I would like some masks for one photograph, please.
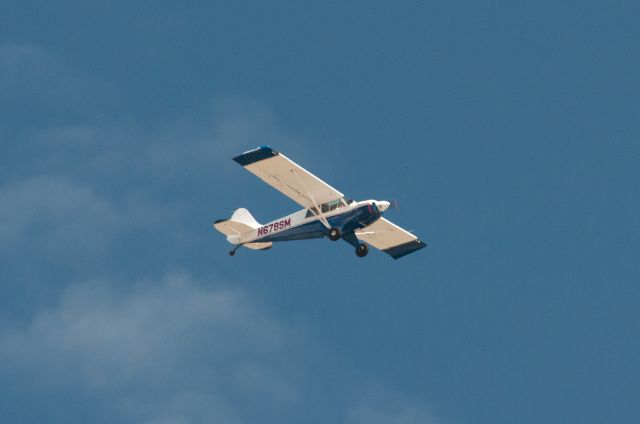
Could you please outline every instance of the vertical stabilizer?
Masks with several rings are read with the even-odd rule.
[[[234,221],[240,223],[245,224],[255,229],[261,226],[250,213],[247,209],[243,208],[238,208],[233,214],[229,220]]]
[[[213,223],[214,228],[226,235],[229,242],[233,244],[239,244],[243,238],[261,226],[252,216],[247,209],[239,208],[233,214],[231,218],[218,220]]]

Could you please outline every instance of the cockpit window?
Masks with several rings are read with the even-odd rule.
[[[314,207],[312,207],[307,210],[307,212],[305,218],[308,218],[314,216],[318,214],[317,209]]]
[[[340,207],[342,207],[345,205],[340,201],[342,200],[338,200],[326,203],[325,203],[321,205],[321,209],[322,213],[324,213],[332,211]]]

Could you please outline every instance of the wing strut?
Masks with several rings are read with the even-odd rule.
[[[305,191],[312,201],[315,207],[319,217],[319,219],[322,223],[327,229],[331,229],[331,227],[325,217],[321,210],[321,209],[315,200],[313,196],[306,187],[302,179],[295,170],[296,169],[291,169],[291,172],[294,173],[299,180]]]

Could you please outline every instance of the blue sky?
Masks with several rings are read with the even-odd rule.
[[[640,417],[639,267],[640,59],[639,5],[634,2],[429,2],[233,3],[34,2],[3,1],[0,9],[0,315],[0,409],[6,422],[203,423],[207,422],[482,423],[637,422]],[[297,206],[230,160],[232,156],[261,144],[272,145],[352,198],[398,199],[401,207],[386,216],[429,242],[428,248],[396,261],[376,251],[359,260],[349,245],[321,240],[279,244],[267,252],[242,251],[230,259],[226,241],[209,224],[246,206],[260,222],[295,211]]]

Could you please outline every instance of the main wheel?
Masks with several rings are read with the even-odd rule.
[[[232,251],[229,251],[229,255],[232,256],[234,256],[236,252],[234,250],[230,250]]]
[[[356,255],[359,257],[363,257],[367,255],[368,253],[368,247],[366,244],[362,243],[356,249]]]
[[[334,227],[330,229],[329,234],[329,239],[333,241],[336,241],[340,239],[341,235],[340,231],[338,228]]]

